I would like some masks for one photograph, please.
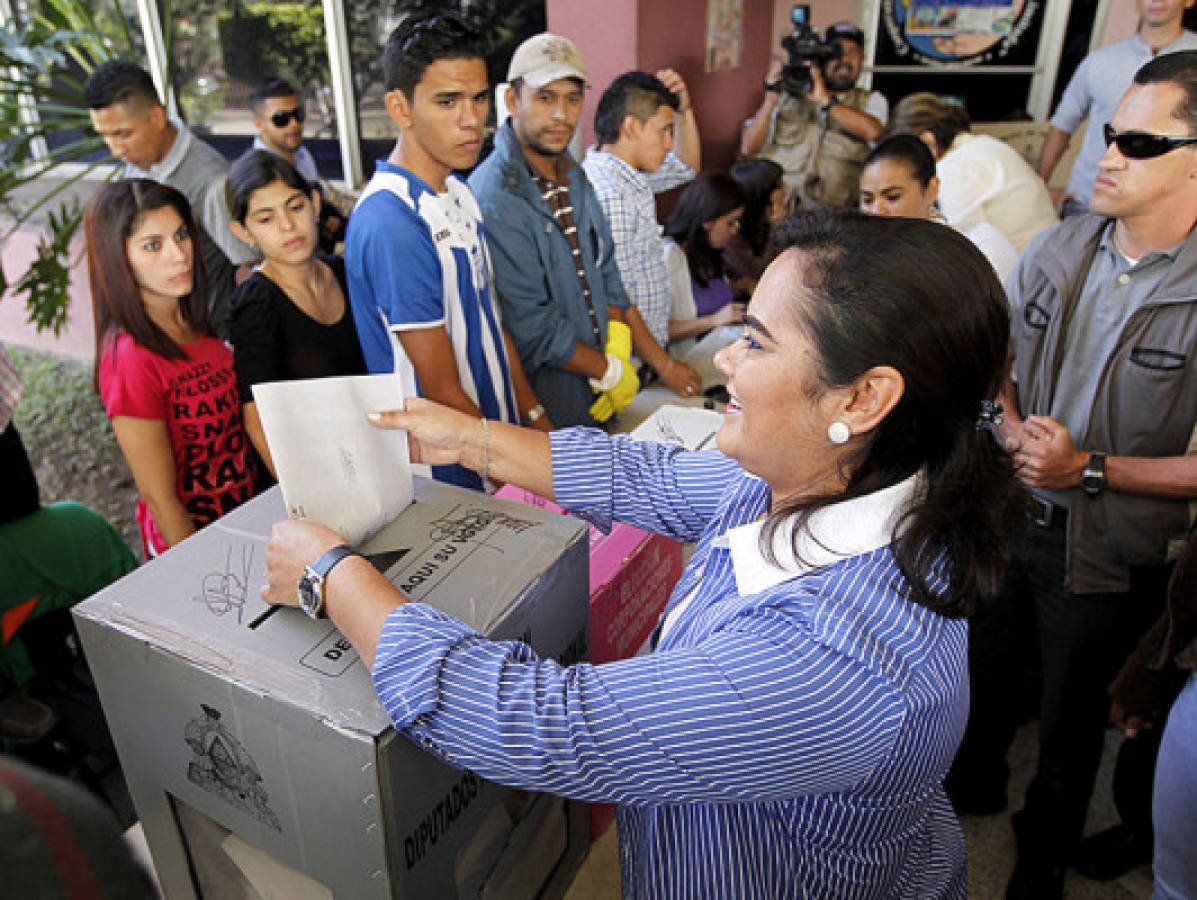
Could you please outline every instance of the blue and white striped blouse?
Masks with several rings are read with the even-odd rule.
[[[606,664],[563,667],[516,642],[490,642],[451,617],[417,603],[393,611],[382,632],[374,667],[375,687],[394,722],[423,746],[495,782],[587,800],[618,802],[623,896],[630,898],[762,898],[965,897],[965,843],[941,784],[958,745],[967,715],[966,626],[904,599],[907,585],[886,545],[808,571],[764,579],[762,590],[739,593],[734,530],[755,523],[768,508],[768,486],[716,452],[694,453],[576,428],[552,435],[556,500],[602,526],[618,520],[699,543],[669,605],[688,597],[652,655]]]

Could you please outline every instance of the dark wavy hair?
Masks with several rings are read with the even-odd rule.
[[[720,172],[707,171],[701,173],[685,187],[664,229],[664,233],[675,240],[684,251],[692,278],[704,287],[713,279],[723,275],[722,251],[711,246],[708,233],[703,226],[745,204],[745,193],[731,176]]]
[[[280,180],[294,190],[309,194],[315,188],[303,178],[292,164],[277,154],[264,150],[251,150],[237,159],[230,168],[226,184],[226,199],[233,220],[244,224],[253,192]]]
[[[762,255],[768,245],[771,231],[767,216],[773,192],[784,184],[784,168],[773,160],[763,157],[752,157],[733,164],[729,174],[740,185],[745,195],[744,214],[741,219],[740,235],[748,244],[754,254],[758,256]]]
[[[482,31],[472,20],[454,11],[437,11],[412,14],[398,25],[387,40],[383,57],[384,86],[386,91],[399,90],[410,99],[428,67],[441,59],[485,59],[486,41]]]
[[[189,359],[185,350],[151,320],[145,310],[140,289],[128,261],[126,242],[145,214],[169,206],[177,212],[192,237],[193,253],[193,285],[191,293],[179,301],[183,317],[201,335],[211,335],[207,305],[208,285],[199,243],[199,232],[186,197],[172,187],[147,179],[131,179],[106,184],[92,197],[85,214],[86,250],[95,321],[96,359],[97,368],[107,346],[123,330],[140,345],[165,359]]]
[[[788,219],[778,228],[779,259],[801,264],[801,280],[792,284],[795,317],[813,345],[819,364],[818,380],[827,387],[847,386],[874,366],[892,366],[906,383],[902,398],[844,466],[848,485],[841,495],[802,500],[780,498],[762,533],[762,550],[769,553],[776,530],[793,514],[799,516],[795,535],[816,509],[886,488],[920,472],[921,494],[896,527],[893,548],[897,563],[911,587],[911,599],[943,615],[963,618],[996,594],[1010,557],[1010,543],[1025,512],[1026,499],[1011,457],[977,421],[982,402],[996,398],[1007,375],[1009,319],[1005,294],[990,264],[971,241],[944,225],[922,220],[868,216],[848,211],[819,211]],[[935,587],[946,566],[946,588]]]
[[[617,77],[603,93],[596,108],[594,123],[597,141],[600,147],[614,144],[618,139],[621,126],[628,115],[633,115],[643,123],[654,117],[661,106],[667,106],[674,110],[679,108],[679,98],[654,75],[641,71],[630,71]]]

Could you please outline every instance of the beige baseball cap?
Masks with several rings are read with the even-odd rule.
[[[569,39],[549,33],[542,33],[525,40],[513,54],[507,76],[508,83],[520,79],[534,90],[562,78],[578,78],[586,85],[586,71],[585,64],[577,48]]]

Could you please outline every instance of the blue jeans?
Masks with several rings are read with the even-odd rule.
[[[1160,900],[1182,900],[1197,897],[1197,767],[1197,673],[1189,679],[1169,714],[1156,767],[1153,814],[1155,834],[1154,857],[1155,899]]]

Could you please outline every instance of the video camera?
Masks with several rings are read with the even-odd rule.
[[[782,90],[791,96],[800,97],[810,90],[812,83],[810,69],[812,65],[823,66],[826,62],[839,58],[843,53],[838,40],[824,41],[810,25],[810,6],[804,3],[792,6],[791,17],[794,28],[793,32],[782,39],[782,47],[788,52],[788,59],[780,78]]]

